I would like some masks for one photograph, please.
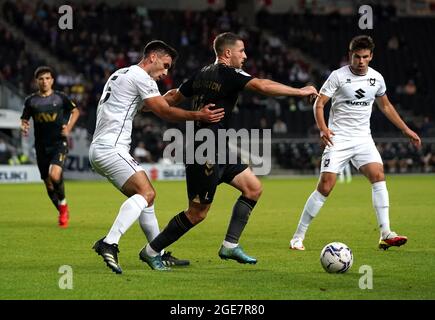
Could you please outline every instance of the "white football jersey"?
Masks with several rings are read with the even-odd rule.
[[[352,72],[348,64],[332,72],[322,87],[320,93],[332,98],[332,103],[329,115],[328,128],[333,131],[336,135],[343,136],[367,136],[371,134],[370,127],[370,120],[373,103],[377,97],[383,96],[386,92],[386,86],[383,76],[373,68],[369,67],[366,75],[358,75]]]
[[[121,146],[130,148],[133,119],[137,112],[143,105],[143,100],[160,95],[156,81],[151,78],[146,71],[136,65],[114,71],[105,85],[97,110],[96,128],[93,137],[92,143],[96,144],[112,146]]]

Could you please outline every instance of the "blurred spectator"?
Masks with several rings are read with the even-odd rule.
[[[261,129],[266,129],[270,128],[270,126],[268,122],[266,117],[262,117],[260,118],[259,127]]]
[[[149,163],[153,162],[151,158],[151,155],[149,151],[147,149],[146,151],[145,145],[143,142],[139,142],[135,149],[134,150],[133,155],[137,162],[138,161],[140,163]]]
[[[422,157],[423,166],[424,173],[426,173],[435,172],[435,144],[432,144],[427,146]]]
[[[410,79],[406,84],[404,87],[404,94],[409,95],[415,95],[417,91],[417,88],[415,84],[414,80]]]
[[[287,132],[287,126],[279,117],[274,124],[273,127],[273,133],[280,134],[286,134]]]
[[[14,149],[15,150],[12,150],[11,156],[8,160],[7,163],[10,165],[15,165],[30,164],[31,162],[28,156]]]
[[[434,135],[435,127],[434,123],[431,121],[430,117],[426,116],[423,118],[423,122],[420,127],[420,135],[423,136],[429,136]]]
[[[386,143],[385,144],[381,144],[377,146],[383,160],[387,172],[391,173],[395,173],[397,170],[397,158],[396,156],[397,152],[392,143]]]
[[[0,139],[0,164],[7,164],[9,159],[11,155],[9,148],[5,141],[1,138]]]
[[[313,124],[313,125],[308,128],[307,136],[311,138],[319,138],[320,134],[319,136],[319,130],[316,123]]]
[[[178,86],[204,63],[210,63],[214,56],[209,47],[216,34],[230,30],[242,35],[253,48],[262,48],[261,53],[257,50],[250,50],[244,69],[253,76],[273,79],[296,87],[303,86],[308,81],[323,83],[332,70],[348,63],[345,46],[341,46],[353,35],[354,29],[348,27],[351,20],[343,18],[337,10],[328,15],[311,18],[290,12],[283,14],[271,14],[263,7],[257,14],[257,28],[250,28],[242,25],[233,12],[224,10],[191,11],[151,10],[142,5],[136,6],[131,4],[113,5],[87,0],[74,3],[74,13],[80,20],[80,24],[74,24],[74,32],[64,32],[48,26],[57,26],[58,17],[56,3],[40,1],[36,2],[7,0],[3,2],[3,17],[26,35],[47,48],[60,60],[69,62],[78,76],[73,76],[69,70],[59,70],[55,85],[76,99],[83,115],[78,124],[86,127],[91,135],[95,125],[95,114],[103,85],[114,69],[139,62],[144,42],[151,37],[163,39],[179,49],[180,57],[171,75],[158,84],[161,92]],[[433,76],[423,77],[418,58],[432,43],[426,42],[424,47],[411,50],[416,42],[413,29],[387,29],[392,25],[386,17],[395,17],[394,7],[379,7],[378,14],[386,19],[376,20],[376,27],[385,44],[376,49],[373,61],[400,95],[391,95],[402,106],[418,115],[424,114],[433,117],[433,98],[428,94],[433,86]],[[318,138],[318,130],[314,123],[311,105],[298,98],[261,98],[251,95],[239,99],[239,105],[234,109],[233,126],[270,128],[273,123],[273,131],[286,131],[289,136]],[[0,26],[0,78],[8,81],[24,92],[31,91],[32,70],[44,63],[26,48],[26,43],[14,37],[11,32]],[[145,122],[135,126],[132,147],[144,141],[152,161],[158,161],[162,152],[162,131],[166,124],[149,113],[140,118]],[[310,150],[319,147],[317,141],[306,149],[297,143],[293,148],[286,144],[277,148],[283,164],[290,157],[294,157],[286,167],[315,169],[315,165],[299,164],[306,159],[313,159],[312,164],[319,160]],[[386,149],[388,161],[387,170],[404,170],[405,164],[400,158],[405,149],[393,144]],[[385,127],[384,116],[376,107],[372,115],[374,133],[380,136],[398,131],[392,126]],[[425,118],[420,128],[422,136],[435,135],[433,123]],[[415,22],[416,29],[423,24],[430,31],[434,21],[421,18]],[[408,171],[424,160],[413,159],[413,164],[406,167]],[[426,58],[425,63],[427,70],[432,70],[434,65]],[[304,57],[309,57],[317,63],[312,64],[307,62]],[[400,26],[400,16],[396,23]]]
[[[399,48],[399,40],[397,36],[395,35],[393,35],[388,41],[387,48],[390,50],[398,50]]]
[[[399,143],[398,146],[397,154],[399,169],[400,173],[407,173],[411,169],[413,165],[413,161],[412,154],[409,149],[408,149],[404,143]]]

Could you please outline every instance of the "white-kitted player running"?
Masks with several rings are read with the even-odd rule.
[[[165,99],[160,94],[156,81],[166,76],[177,56],[177,51],[162,41],[157,40],[149,42],[145,47],[142,60],[138,64],[115,71],[110,77],[105,85],[98,107],[96,126],[89,152],[89,159],[93,169],[98,173],[106,178],[128,198],[121,206],[118,214],[108,234],[94,244],[94,250],[101,255],[109,268],[116,273],[123,273],[118,261],[118,244],[121,237],[138,218],[140,225],[149,242],[160,232],[154,209],[155,191],[144,170],[130,154],[130,148],[133,119],[138,111],[147,110],[166,120],[172,121],[199,120],[209,122],[218,122],[225,115],[222,108],[211,110],[212,104],[206,106],[198,111],[188,111],[178,108],[169,106]],[[167,265],[187,265],[189,261],[176,259],[168,253],[162,254]]]
[[[320,97],[316,99],[314,106],[315,119],[320,132],[322,143],[326,146],[322,156],[321,172],[317,188],[309,197],[302,212],[298,226],[290,243],[290,249],[304,250],[303,240],[310,223],[317,215],[333,188],[336,182],[337,175],[349,161],[372,183],[372,198],[380,233],[379,248],[386,249],[392,246],[400,246],[406,243],[407,237],[401,236],[390,230],[389,211],[389,198],[384,175],[383,162],[372,138],[370,128],[370,119],[373,102],[376,100],[378,106],[388,119],[407,136],[416,147],[421,147],[421,141],[418,135],[405,124],[387,97],[385,83],[381,74],[368,66],[373,57],[373,50],[375,46],[371,37],[363,35],[352,39],[349,46],[349,54],[350,64],[332,72],[320,91]],[[324,105],[332,98],[328,127],[324,118]]]

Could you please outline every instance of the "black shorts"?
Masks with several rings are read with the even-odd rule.
[[[66,158],[68,151],[68,145],[66,141],[64,141],[52,146],[38,146],[34,149],[36,149],[37,163],[40,173],[42,181],[48,177],[49,171],[49,166],[52,164],[57,165],[63,168]]]
[[[248,168],[248,165],[239,163],[240,164],[205,164],[201,165],[197,164],[192,164],[186,165],[186,177],[187,189],[189,200],[197,203],[206,204],[212,203],[217,187],[221,182],[229,183],[241,172]]]

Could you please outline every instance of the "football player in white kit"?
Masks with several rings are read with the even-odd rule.
[[[407,237],[401,236],[390,230],[389,211],[389,198],[385,180],[382,160],[372,138],[370,128],[370,119],[373,102],[376,100],[378,106],[388,119],[417,147],[421,147],[421,141],[418,135],[405,124],[387,97],[385,83],[381,74],[368,66],[373,57],[374,43],[370,36],[361,35],[352,39],[349,46],[349,54],[350,64],[332,72],[320,91],[320,97],[314,102],[314,113],[322,142],[326,146],[322,156],[321,172],[317,188],[309,197],[305,205],[296,231],[290,242],[290,249],[305,250],[303,243],[306,231],[313,218],[317,215],[333,188],[336,182],[337,175],[349,161],[364,175],[368,178],[372,186],[372,199],[380,232],[379,248],[386,249],[392,246],[400,246],[406,243]],[[331,97],[332,103],[327,127],[324,117],[324,107]]]
[[[89,159],[92,166],[95,171],[106,178],[128,198],[121,206],[118,214],[109,232],[106,236],[95,243],[93,249],[102,256],[108,267],[114,272],[120,274],[122,270],[118,262],[118,245],[120,238],[138,218],[140,225],[149,242],[160,232],[154,209],[155,191],[143,169],[130,154],[130,148],[133,118],[138,111],[149,111],[166,120],[171,121],[199,120],[209,122],[218,122],[225,115],[222,108],[211,110],[212,104],[206,106],[198,111],[188,111],[178,108],[169,106],[165,99],[160,94],[156,81],[162,79],[168,72],[177,56],[177,51],[162,41],[157,40],[149,42],[145,47],[142,60],[138,64],[115,71],[110,77],[105,85],[97,110],[97,116],[96,127],[89,152]],[[188,264],[188,261],[181,261],[165,253],[169,264]]]

